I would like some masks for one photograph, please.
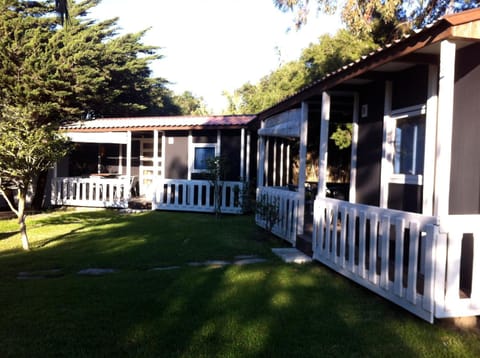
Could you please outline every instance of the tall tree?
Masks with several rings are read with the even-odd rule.
[[[414,29],[421,28],[446,14],[480,6],[478,0],[377,0],[317,0],[311,3],[307,0],[274,0],[274,4],[282,11],[292,11],[295,15],[295,22],[298,28],[307,22],[309,13],[314,7],[319,12],[331,14],[342,8],[341,17],[348,30],[357,35],[371,35],[377,43],[382,44]]]
[[[0,111],[0,141],[1,145],[0,154],[0,193],[17,217],[19,224],[22,246],[25,251],[30,249],[27,232],[25,208],[27,195],[35,178],[43,171],[49,168],[68,151],[67,139],[60,135],[56,126],[49,123],[39,125],[35,120],[30,108],[21,107],[3,106]],[[7,191],[14,188],[17,192],[17,205],[13,202]]]

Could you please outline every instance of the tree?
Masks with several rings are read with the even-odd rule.
[[[12,211],[16,214],[19,224],[23,250],[30,250],[26,224],[25,204],[28,192],[37,176],[43,171],[53,166],[55,162],[66,154],[69,148],[67,139],[60,135],[56,126],[49,123],[39,125],[36,121],[31,109],[22,107],[3,106],[0,111],[0,141],[1,145],[0,156],[0,193],[7,202]],[[17,190],[18,207],[11,201],[7,191],[12,189]]]
[[[203,97],[195,97],[192,92],[188,91],[184,91],[182,94],[174,96],[173,100],[181,112],[178,114],[187,115],[207,115],[208,113]]]
[[[335,13],[340,7],[341,11],[341,18],[347,29],[355,35],[371,35],[377,43],[383,44],[415,29],[421,28],[434,21],[445,14],[461,11],[479,6],[479,2],[475,0],[427,0],[423,1],[413,0],[339,0],[316,0],[313,5],[307,0],[274,0],[275,5],[282,11],[291,11],[295,13],[295,22],[298,28],[306,23],[312,7],[316,7],[319,12],[330,14]]]

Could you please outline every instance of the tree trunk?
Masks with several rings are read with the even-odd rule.
[[[27,232],[26,221],[25,209],[26,197],[26,189],[24,190],[20,190],[19,188],[18,195],[18,214],[17,212],[19,227],[20,225],[20,232],[22,244],[23,249],[27,251],[30,250],[30,249]]]

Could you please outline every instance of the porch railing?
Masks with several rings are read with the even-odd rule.
[[[85,177],[58,177],[52,180],[51,205],[79,206],[90,207],[111,207],[124,208],[128,207],[128,202],[130,194],[130,179],[125,177],[119,178]]]
[[[301,197],[299,193],[282,187],[261,187],[257,189],[257,201],[263,200],[278,207],[278,221],[272,226],[272,233],[289,242],[293,245],[295,245],[299,227],[300,211],[299,209]],[[263,228],[267,227],[266,221],[257,212],[256,217],[256,224]]]
[[[440,218],[440,231],[438,239],[436,257],[436,276],[435,285],[436,317],[441,318],[480,315],[480,215],[452,215]]]
[[[334,199],[323,198],[315,201],[314,211],[313,246],[314,258],[338,272],[428,321],[433,323],[434,311],[435,240],[438,235],[437,219],[433,217],[363,205],[354,204]]]
[[[159,210],[170,210],[202,212],[215,212],[215,202],[214,187],[212,183],[206,180],[189,180],[167,179],[161,179],[154,185],[153,189],[152,208]],[[220,184],[220,209],[222,213],[238,214],[242,213],[242,204],[243,182],[223,181]]]

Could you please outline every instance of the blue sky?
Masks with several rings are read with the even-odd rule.
[[[198,96],[203,97],[208,107],[216,113],[220,113],[227,103],[221,94],[225,90],[230,92],[247,82],[256,83],[259,79],[278,67],[281,62],[297,59],[301,55],[301,50],[316,40],[324,32],[334,33],[340,25],[337,17],[311,16],[308,25],[299,31],[287,29],[293,25],[293,14],[284,14],[275,8],[272,0],[104,0],[90,13],[89,18],[101,19],[120,17],[118,24],[123,32],[134,32],[151,27],[144,39],[144,43],[162,47],[160,53],[165,57],[151,65],[154,76],[162,76],[173,83],[169,87],[177,93],[187,90]]]

